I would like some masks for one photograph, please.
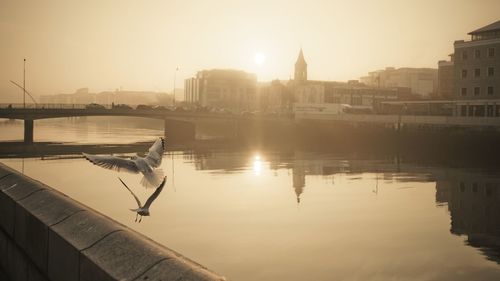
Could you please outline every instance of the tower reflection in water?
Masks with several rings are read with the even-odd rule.
[[[480,249],[487,259],[500,263],[500,177],[496,176],[455,171],[447,180],[438,180],[436,184],[436,201],[439,205],[447,203],[449,212],[451,217],[451,225],[450,232],[455,235],[467,235],[466,243],[470,246]]]
[[[306,185],[307,177],[313,176],[332,177],[332,183],[334,175],[373,173],[376,183],[373,192],[378,193],[378,180],[391,181],[423,182],[436,181],[436,191],[435,200],[438,205],[447,206],[451,220],[450,232],[454,235],[467,235],[466,245],[477,248],[484,254],[487,259],[500,263],[500,175],[487,174],[482,172],[471,172],[466,169],[460,169],[444,167],[426,167],[409,163],[401,163],[400,159],[390,160],[375,160],[371,161],[330,157],[331,155],[295,151],[281,154],[267,155],[265,162],[261,155],[249,154],[250,162],[235,154],[225,153],[189,155],[185,160],[191,160],[199,170],[211,170],[216,173],[229,173],[242,172],[250,165],[255,176],[262,173],[265,165],[269,164],[271,170],[286,169],[292,173],[292,186],[299,205],[307,191]]]

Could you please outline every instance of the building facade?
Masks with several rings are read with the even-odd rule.
[[[307,79],[307,64],[304,57],[303,50],[301,49],[295,64],[294,79],[288,82],[288,87],[293,96],[294,108],[295,111],[305,109],[312,110],[317,109],[323,112],[332,112],[341,107],[334,105],[346,105],[360,109],[365,109],[368,111],[375,111],[381,101],[396,100],[410,92],[407,89],[394,87],[379,87],[369,86],[356,80],[345,82],[309,80]]]
[[[282,114],[288,113],[292,110],[293,106],[294,99],[292,94],[289,89],[286,82],[278,80],[274,80],[267,83],[260,83],[258,87],[258,92],[259,110],[264,112]]]
[[[81,88],[70,94],[66,94],[44,95],[40,96],[40,103],[67,104],[83,104],[96,103],[105,105],[118,104],[138,105],[143,104],[154,105],[159,103],[167,94],[163,92],[143,91],[129,91],[117,89],[114,91],[105,91],[97,93],[89,92],[89,88]]]
[[[450,60],[448,61],[443,60],[438,62],[438,82],[437,97],[443,99],[452,99],[454,96],[454,56],[452,53],[450,56]]]
[[[500,21],[474,31],[470,32],[471,40],[467,41],[462,40],[454,42],[455,56],[455,69],[454,74],[456,87],[455,90],[455,97],[460,100],[489,99],[500,99]]]
[[[438,84],[438,70],[433,68],[400,68],[388,67],[384,69],[371,72],[366,76],[360,78],[361,82],[368,86],[386,88],[409,88],[412,94],[416,94],[426,98],[433,95],[437,92]]]
[[[185,80],[184,91],[185,101],[190,104],[207,107],[226,109],[233,111],[242,111],[255,109],[257,106],[257,80],[256,75],[242,71],[236,70],[215,69],[211,70],[204,70],[197,73],[196,77]]]
[[[454,93],[455,102],[457,107],[456,111],[456,115],[460,116],[479,117],[500,117],[500,21],[498,21],[469,33],[471,37],[470,41],[459,40],[454,42],[454,80],[455,84]]]

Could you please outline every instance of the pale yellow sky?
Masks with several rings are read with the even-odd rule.
[[[264,1],[258,0],[246,1],[224,0],[217,1],[101,0],[74,1],[70,0],[0,0],[0,100],[6,96],[17,95],[17,89],[8,80],[22,81],[22,60],[27,57],[27,90],[36,94],[48,94],[60,92],[73,92],[76,88],[89,87],[93,92],[119,88],[137,90],[172,91],[175,69],[178,65],[177,86],[182,88],[184,79],[195,74],[198,70],[216,68],[235,68],[257,73],[259,80],[288,79],[293,72],[293,66],[301,45],[309,66],[309,79],[342,81],[358,78],[370,71],[388,66],[403,67],[437,67],[437,61],[446,58],[453,50],[453,40],[468,39],[466,33],[500,19],[500,0],[431,0],[409,1],[402,0],[328,1],[308,0]],[[266,59],[261,65],[255,64],[255,53],[262,53]]]

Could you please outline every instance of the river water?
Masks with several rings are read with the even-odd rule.
[[[500,280],[500,175],[490,169],[464,167],[450,168],[445,165],[420,165],[392,159],[370,159],[343,157],[333,153],[292,149],[282,150],[262,149],[208,150],[202,152],[176,151],[165,154],[161,166],[167,176],[167,186],[150,208],[151,214],[140,223],[134,222],[135,214],[127,209],[136,207],[134,199],[118,180],[119,175],[144,203],[153,190],[139,186],[140,175],[117,173],[93,165],[77,155],[71,155],[30,158],[2,158],[1,162],[49,185],[96,210],[233,280]],[[80,118],[35,121],[35,141],[60,141],[78,144],[91,143],[128,143],[153,140],[163,134],[161,122],[141,121],[120,121],[101,118]],[[0,122],[0,141],[22,139],[22,122]]]

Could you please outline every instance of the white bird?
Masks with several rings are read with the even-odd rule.
[[[136,212],[136,217],[135,222],[137,222],[138,216],[140,216],[139,223],[142,221],[142,217],[145,216],[150,216],[150,214],[149,209],[154,200],[158,197],[162,190],[164,186],[166,181],[166,177],[164,177],[162,182],[161,183],[156,189],[154,193],[149,197],[144,205],[142,205],[139,199],[125,183],[119,178],[121,182],[129,191],[135,199],[137,203],[138,207],[137,209],[130,209],[131,211]]]
[[[163,138],[159,138],[149,149],[148,154],[144,157],[134,156],[128,159],[108,155],[106,156],[94,155],[82,153],[87,160],[96,165],[108,169],[120,172],[121,170],[132,173],[142,173],[143,177],[141,180],[141,184],[146,187],[154,187],[158,186],[164,174],[162,169],[157,169],[161,164],[163,154],[165,150],[165,142]]]

